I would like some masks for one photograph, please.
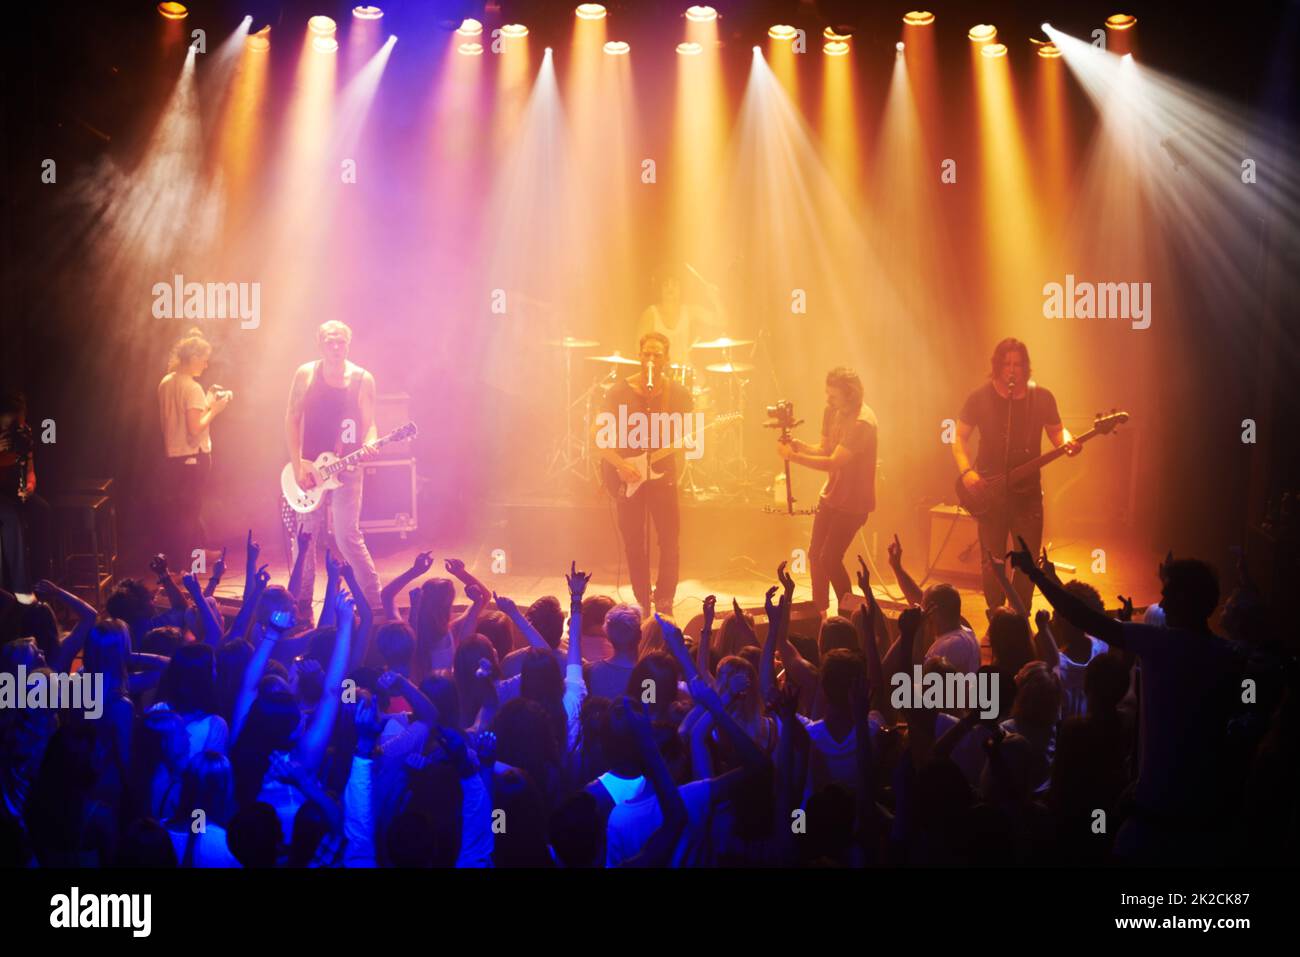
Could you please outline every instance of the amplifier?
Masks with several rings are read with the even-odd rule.
[[[929,575],[951,583],[962,581],[981,581],[981,560],[977,521],[961,506],[938,504],[929,509],[929,542],[928,559]]]
[[[363,473],[363,490],[360,526],[364,532],[398,532],[404,536],[418,527],[416,462],[410,458],[398,460],[369,460],[361,466]]]

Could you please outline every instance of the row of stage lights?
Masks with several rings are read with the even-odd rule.
[[[308,24],[314,50],[326,53],[337,52],[336,22],[328,16],[318,15],[310,18]],[[484,28],[480,21],[467,17],[455,31],[462,39],[457,48],[459,54],[469,56],[482,56],[484,49],[481,40]],[[968,38],[973,42],[982,43],[981,55],[991,58],[1007,56],[1007,47],[997,40],[997,28],[990,24],[977,24],[968,31]],[[823,54],[830,56],[843,56],[849,54],[851,34],[827,26],[823,32]],[[687,8],[684,15],[687,20],[698,23],[714,22],[720,17],[715,8],[703,5],[694,5]],[[607,16],[606,7],[596,3],[582,3],[575,8],[575,16],[581,20],[601,20]],[[180,2],[160,2],[156,8],[165,19],[179,20],[188,16],[188,8]],[[915,27],[925,27],[935,24],[936,16],[928,11],[910,11],[902,17],[904,25]],[[796,27],[779,23],[769,28],[767,37],[779,41],[792,42],[799,36]],[[511,23],[499,27],[499,36],[506,41],[526,38],[530,32],[525,24]],[[247,38],[247,48],[259,52],[270,50],[269,25]],[[1113,14],[1104,21],[1109,29],[1122,31],[1136,26],[1136,17],[1128,14]],[[355,20],[377,20],[383,17],[383,9],[373,5],[358,5],[351,11]],[[1059,58],[1062,53],[1054,42],[1031,39],[1040,57],[1048,59]],[[613,56],[628,55],[631,46],[625,41],[614,40],[604,43],[604,53]],[[675,49],[679,55],[690,56],[703,54],[703,46],[696,42],[681,42]],[[900,40],[895,47],[900,54],[905,47]]]

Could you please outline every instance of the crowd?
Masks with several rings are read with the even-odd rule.
[[[319,620],[303,620],[301,555],[287,585],[274,584],[249,533],[243,603],[229,622],[212,596],[226,568],[218,561],[207,583],[154,561],[156,581],[122,580],[101,610],[44,579],[30,604],[0,593],[0,676],[34,683],[76,673],[103,683],[98,707],[0,707],[0,862],[9,867],[392,867],[842,866],[1291,863],[1297,843],[1297,715],[1294,662],[1246,575],[1220,611],[1219,579],[1206,562],[1170,557],[1159,568],[1163,596],[1135,622],[1130,601],[1112,618],[1091,585],[1058,581],[1052,563],[1022,547],[1010,556],[1015,573],[1029,577],[1054,609],[1030,617],[1019,603],[993,610],[977,635],[952,585],[917,586],[895,538],[889,565],[910,606],[892,620],[876,602],[865,563],[856,577],[864,600],[849,617],[827,616],[813,635],[791,629],[793,581],[782,564],[766,600],[766,627],[734,602],[722,615],[708,596],[700,636],[687,638],[672,619],[588,591],[589,576],[571,566],[562,597],[542,597],[523,610],[449,558],[442,578],[425,552],[369,606],[350,566],[327,558],[327,593]],[[912,686],[934,674],[954,687],[993,689],[985,708],[932,700]]]

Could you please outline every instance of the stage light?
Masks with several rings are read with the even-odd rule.
[[[315,36],[312,41],[312,46],[315,51],[320,53],[329,54],[336,53],[338,49],[338,42],[333,36]]]
[[[1038,52],[1038,56],[1046,59],[1061,58],[1061,52],[1054,42],[1050,42],[1039,45]]]
[[[472,37],[481,36],[483,29],[482,23],[476,19],[466,17],[456,31],[458,35],[465,37]]]
[[[850,46],[847,42],[838,40],[832,40],[825,43],[823,47],[824,54],[831,56],[843,56],[848,54],[850,50]]]
[[[457,49],[458,54],[466,56],[481,56],[483,53],[483,46],[475,42],[460,43]]]
[[[895,44],[896,54],[902,54],[905,49],[905,45],[903,41],[899,41]]]
[[[986,57],[993,58],[1006,56],[1007,52],[1006,45],[999,43],[989,43],[981,49],[981,54]]]
[[[911,11],[904,15],[903,20],[904,24],[910,26],[924,26],[933,24],[935,21],[935,16],[932,12],[926,11]]]
[[[246,48],[251,51],[259,53],[269,51],[270,45],[270,36],[271,26],[267,25],[257,32],[249,35],[246,39]]]
[[[514,23],[503,25],[500,29],[500,34],[503,38],[512,39],[517,39],[527,37],[529,32],[528,27],[523,24]]]
[[[361,20],[377,20],[383,17],[383,10],[377,6],[369,5],[360,5],[353,8],[352,13],[355,18]]]
[[[603,49],[605,54],[613,56],[629,54],[630,48],[629,44],[623,41],[610,41],[605,43]]]
[[[990,42],[994,40],[998,34],[995,26],[990,24],[977,24],[968,31],[968,37],[971,41],[978,42]]]
[[[828,26],[824,29],[823,34],[824,39],[831,41],[846,41],[850,40],[852,36],[851,32],[839,32],[833,27]]]
[[[701,44],[693,42],[682,42],[677,45],[676,52],[681,55],[693,56],[702,54],[703,48]]]
[[[754,45],[752,48],[753,53],[756,55],[760,55],[761,53],[759,45]]]
[[[588,20],[597,20],[604,19],[608,13],[603,5],[595,3],[582,3],[576,7],[575,14],[579,19]]]
[[[1051,27],[1050,23],[1044,22],[1041,26],[1042,31],[1045,33],[1049,33],[1052,28]]]
[[[317,15],[310,18],[308,22],[308,28],[310,32],[318,36],[325,37],[331,37],[336,31],[337,27],[335,22],[332,18],[322,15]]]
[[[1106,26],[1110,29],[1119,30],[1127,30],[1136,25],[1137,20],[1135,16],[1128,14],[1115,14],[1108,17],[1105,22]]]
[[[188,9],[184,4],[177,2],[160,2],[157,6],[157,10],[164,18],[174,20],[180,20],[188,17]]]
[[[797,31],[793,26],[782,24],[777,24],[769,28],[768,33],[769,38],[777,40],[794,40],[797,35]]]
[[[717,19],[718,15],[716,10],[713,7],[705,5],[694,5],[687,9],[685,15],[688,20],[695,22],[711,22]]]

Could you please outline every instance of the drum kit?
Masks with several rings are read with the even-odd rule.
[[[724,337],[694,343],[690,348],[690,362],[670,365],[668,376],[692,394],[695,411],[703,412],[707,419],[725,416],[700,459],[688,462],[678,482],[683,491],[696,498],[734,496],[738,484],[748,490],[750,470],[745,462],[743,439],[747,388],[755,365],[743,359],[740,350],[752,350],[756,340]],[[590,366],[575,366],[574,355],[601,347],[597,340],[566,337],[546,343],[561,350],[564,357],[565,432],[549,462],[548,477],[567,473],[588,481],[596,481],[597,461],[589,439],[597,413],[601,410],[606,393],[622,378],[630,375],[641,363],[616,351],[606,355],[583,355],[583,363],[595,363],[602,372],[592,375],[590,383],[579,395],[574,393],[577,381]]]

